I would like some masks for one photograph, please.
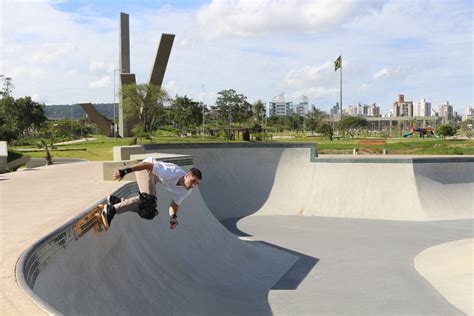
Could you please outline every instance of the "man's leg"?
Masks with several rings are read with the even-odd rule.
[[[156,189],[155,176],[147,170],[136,171],[135,173],[139,190],[140,192],[144,192],[151,195],[156,196]],[[138,206],[140,202],[140,196],[136,196],[128,199],[125,199],[121,202],[114,205],[116,213],[120,214],[129,211],[138,212]]]

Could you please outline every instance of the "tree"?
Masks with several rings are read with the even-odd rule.
[[[122,90],[125,119],[132,121],[137,120],[145,133],[155,130],[166,120],[166,113],[163,107],[163,103],[168,100],[168,96],[165,90],[156,85],[146,84],[131,84],[122,86]]]
[[[42,104],[32,101],[31,97],[26,97],[15,99],[7,94],[5,92],[0,100],[0,119],[1,127],[0,132],[2,139],[9,141],[15,139],[24,134],[30,129],[34,129],[43,125],[47,120],[47,119],[44,113],[44,108]]]
[[[1,89],[0,94],[2,97],[10,97],[12,92],[14,88],[14,85],[12,84],[12,80],[10,77],[6,77],[2,74],[0,77],[2,81],[2,91]]]
[[[323,125],[323,121],[325,114],[324,112],[320,110],[313,106],[311,110],[306,114],[306,123],[305,121],[306,128],[313,132],[314,132]]]
[[[469,138],[470,138],[473,136],[472,123],[474,121],[470,120],[466,120],[461,123],[461,130],[463,134]]]
[[[295,130],[295,131],[299,130],[303,130],[304,118],[305,117],[295,114],[291,114],[293,115],[287,116],[287,127],[291,130]]]
[[[47,165],[53,165],[53,160],[50,151],[56,149],[56,148],[54,145],[54,138],[49,139],[51,140],[46,140],[42,139],[37,143],[38,148],[45,150],[45,154],[46,154],[45,158],[47,162]]]
[[[353,138],[355,134],[360,132],[362,130],[367,129],[369,125],[368,121],[364,118],[355,116],[346,116],[338,123],[338,127],[341,131],[346,132],[350,135],[351,138]]]
[[[171,117],[174,122],[179,129],[185,134],[189,128],[194,128],[198,126],[202,123],[202,103],[194,101],[186,96],[182,97],[177,96],[172,102],[171,111]]]
[[[219,117],[227,118],[230,127],[232,122],[238,122],[240,127],[241,123],[249,119],[252,115],[252,108],[251,104],[246,101],[247,97],[241,94],[238,94],[234,89],[230,89],[226,90],[222,90],[218,92],[218,96],[216,100],[216,108],[219,114]]]
[[[447,136],[454,136],[456,133],[456,128],[455,128],[451,125],[445,124],[437,127],[436,132],[444,138]]]
[[[333,129],[329,123],[324,123],[320,125],[319,125],[316,130],[319,133],[323,134],[324,136],[329,138],[331,142],[333,140],[333,136],[334,132]]]
[[[264,104],[261,100],[257,100],[252,106],[252,110],[254,119],[254,123],[259,124],[261,124],[266,116],[266,109]]]

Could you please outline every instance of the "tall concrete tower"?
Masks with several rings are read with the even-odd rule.
[[[122,74],[130,74],[130,47],[129,24],[129,15],[121,12],[120,15],[120,23],[119,46],[119,61],[120,81],[119,114],[119,134],[123,137],[130,137],[130,129],[125,119],[124,114],[122,90],[122,86],[124,83],[122,79]]]
[[[129,24],[129,15],[125,13],[120,13],[120,24],[119,47],[120,87],[120,91],[124,85],[136,84],[135,74],[131,73],[130,66],[130,47]],[[158,47],[154,63],[150,75],[149,84],[161,87],[169,58],[175,35],[173,34],[162,34]],[[120,101],[119,112],[119,134],[123,137],[127,137],[131,136],[131,127],[137,122],[138,118],[126,120],[124,116],[124,105],[122,91],[120,92],[119,103]]]

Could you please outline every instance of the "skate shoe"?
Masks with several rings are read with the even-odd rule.
[[[119,203],[123,200],[121,198],[113,195],[109,195],[107,198],[107,204],[112,205],[114,205]]]

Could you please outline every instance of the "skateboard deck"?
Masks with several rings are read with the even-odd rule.
[[[81,219],[76,222],[75,227],[76,232],[77,236],[82,236],[88,231],[93,228],[95,231],[100,232],[104,230],[107,231],[109,227],[108,226],[103,215],[104,204],[99,204],[84,215]]]
[[[109,229],[109,225],[107,223],[105,216],[104,209],[105,205],[104,204],[100,204],[97,206],[98,210],[98,219],[100,223],[106,231]]]

